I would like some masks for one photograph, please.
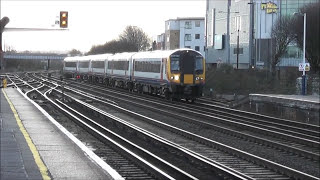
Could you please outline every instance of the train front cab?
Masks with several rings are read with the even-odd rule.
[[[170,85],[169,89],[172,97],[180,99],[192,100],[193,101],[202,95],[202,92],[205,81],[205,60],[201,54],[196,51],[190,50],[178,50],[170,55],[167,65],[168,73],[167,73],[169,82],[170,80]]]

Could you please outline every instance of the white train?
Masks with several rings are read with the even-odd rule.
[[[159,51],[137,52],[110,54],[92,55],[86,56],[68,57],[64,59],[64,66],[63,71],[65,77],[72,77],[78,80],[83,80],[95,83],[107,84],[107,86],[120,87],[131,90],[141,92],[160,95],[169,98],[185,99],[193,101],[198,97],[202,95],[202,90],[205,83],[205,59],[200,53],[191,49],[176,49],[178,50]]]

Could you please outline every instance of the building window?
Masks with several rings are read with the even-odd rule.
[[[183,40],[187,41],[191,41],[191,34],[185,34],[185,39]]]
[[[239,48],[239,54],[243,54],[243,48]],[[237,48],[234,48],[234,54],[237,54]]]
[[[238,30],[241,31],[241,16],[236,16],[235,18],[234,16],[235,23],[234,24],[235,26],[234,27],[235,29],[233,30],[238,31]]]
[[[195,34],[195,39],[200,39],[200,34]]]
[[[192,28],[192,24],[191,21],[186,21],[185,24],[185,28],[187,29],[191,29]]]
[[[200,27],[200,21],[195,21],[195,27]]]
[[[200,50],[200,47],[199,46],[195,46],[195,50],[198,51]]]
[[[185,46],[185,48],[191,48],[191,46]]]
[[[169,42],[169,35],[167,38],[167,42]]]

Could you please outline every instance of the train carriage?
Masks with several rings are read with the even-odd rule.
[[[78,73],[83,76],[85,75],[89,75],[87,74],[90,73],[90,56],[81,56],[77,58],[78,62]]]
[[[166,74],[166,69],[165,65],[167,60],[166,57],[168,53],[168,51],[152,51],[150,52],[139,52],[132,56],[132,61],[133,67],[131,77],[132,75],[132,80],[134,84],[135,90],[136,88],[138,92],[145,92],[153,94],[163,94],[161,93],[165,88],[165,87],[168,82],[168,80]]]
[[[112,54],[101,54],[97,55],[90,55],[90,68],[89,70],[91,74],[89,78],[89,81],[95,83],[106,83],[106,74],[107,70],[106,68],[107,60],[109,56],[112,56]]]
[[[130,71],[131,73],[132,65],[131,61],[132,57],[135,53],[130,53],[124,52],[126,53],[118,53],[112,56],[109,56],[107,60],[107,73],[106,71],[108,84],[114,87],[121,87],[125,88],[132,89],[131,76]]]

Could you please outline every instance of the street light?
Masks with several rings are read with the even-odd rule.
[[[295,12],[294,15],[296,15],[303,16],[304,18],[304,24],[303,39],[303,68],[302,83],[302,95],[306,95],[306,88],[305,90],[306,83],[305,70],[305,66],[306,62],[305,59],[306,51],[305,53],[306,45],[306,15],[307,17],[306,13],[302,13],[304,14],[297,12]]]

